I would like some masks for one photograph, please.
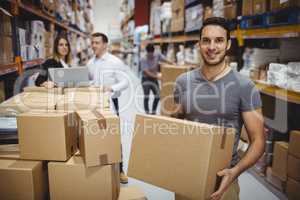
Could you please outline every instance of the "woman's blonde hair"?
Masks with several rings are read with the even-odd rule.
[[[55,38],[54,43],[53,54],[53,58],[57,61],[61,60],[60,59],[60,56],[58,50],[59,41],[62,39],[66,40],[68,47],[68,54],[66,56],[64,61],[68,64],[72,63],[71,62],[71,50],[70,43],[68,39],[66,34],[60,34]]]

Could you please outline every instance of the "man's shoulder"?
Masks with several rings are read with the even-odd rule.
[[[233,74],[235,81],[237,81],[241,89],[245,88],[246,87],[250,87],[248,86],[253,87],[255,85],[253,81],[248,77],[243,75],[237,71],[235,70],[233,70]]]
[[[110,53],[107,53],[106,56],[109,60],[115,62],[113,63],[123,64],[123,61],[121,59],[114,55]]]

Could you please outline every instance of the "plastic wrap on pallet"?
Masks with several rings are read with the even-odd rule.
[[[289,62],[287,66],[287,72],[290,74],[294,74],[299,76],[300,74],[300,62]]]
[[[218,17],[224,17],[224,0],[213,0],[213,16]]]
[[[277,62],[279,58],[280,53],[279,49],[267,49],[253,48],[251,51],[248,62],[248,64],[250,67],[251,68],[257,68],[263,65],[274,62]]]
[[[202,4],[200,4],[193,7],[186,9],[185,16],[186,16],[185,19],[186,20],[185,25],[185,31],[187,32],[196,31],[194,30],[199,30],[201,28],[203,21],[203,9]]]
[[[161,11],[160,6],[160,2],[154,1],[151,3],[150,20],[150,31],[152,35],[160,35],[161,31],[161,26],[160,15]]]

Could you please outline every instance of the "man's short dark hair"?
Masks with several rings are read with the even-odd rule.
[[[104,43],[108,43],[108,38],[104,33],[96,32],[92,34],[92,37],[101,37],[103,42]]]
[[[207,26],[210,25],[216,25],[221,27],[225,29],[227,34],[227,40],[231,39],[230,38],[230,30],[228,26],[227,20],[225,18],[219,17],[209,17],[211,18],[207,18],[203,23],[203,25],[200,30],[200,40],[201,38],[203,29]]]
[[[148,44],[146,47],[147,54],[148,53],[153,53],[154,51],[155,50],[153,45],[152,44]]]

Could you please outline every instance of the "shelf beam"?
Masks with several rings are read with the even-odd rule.
[[[297,104],[300,104],[300,92],[289,90],[272,85],[269,85],[260,81],[255,81],[256,88],[260,90],[261,93],[283,100],[289,102]]]

